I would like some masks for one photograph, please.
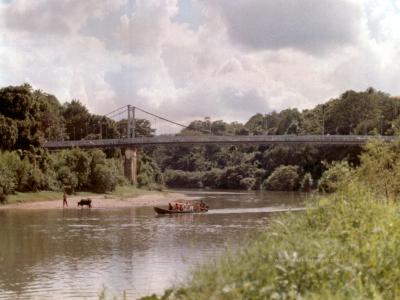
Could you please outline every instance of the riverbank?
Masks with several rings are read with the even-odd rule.
[[[362,185],[354,184],[334,195],[320,199],[313,207],[302,214],[287,214],[273,218],[264,232],[251,245],[240,252],[227,254],[216,263],[204,266],[197,270],[186,284],[178,288],[172,288],[160,297],[154,295],[142,299],[304,299],[396,299],[400,293],[400,251],[400,222],[399,215],[400,205],[382,198]]]
[[[72,196],[67,196],[68,208],[63,208],[66,209],[76,209],[78,201],[84,198],[88,198],[92,199],[92,208],[123,208],[145,206],[164,206],[171,202],[180,200],[185,201],[190,201],[198,198],[188,196],[184,194],[180,193],[165,191],[151,191],[133,188],[134,187],[119,187],[112,193],[102,194],[98,194],[86,192],[82,192]],[[46,192],[32,193],[19,193],[15,195],[11,195],[7,204],[0,205],[0,210],[11,209],[27,209],[31,210],[36,209],[63,209],[62,193],[56,192]]]

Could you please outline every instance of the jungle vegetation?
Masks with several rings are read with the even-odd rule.
[[[360,162],[361,147],[326,147],[304,146],[214,146],[201,147],[171,147],[154,149],[151,154],[163,172],[166,185],[170,187],[198,187],[241,189],[296,190],[299,189],[308,190],[318,187],[318,183],[326,170],[336,161],[344,161],[349,166],[358,166]],[[264,114],[256,114],[243,124],[237,122],[227,123],[221,120],[212,121],[208,118],[191,122],[188,127],[180,132],[181,135],[260,135],[264,134],[275,135],[291,134],[302,135],[324,134],[329,135],[398,135],[400,128],[400,99],[370,88],[363,92],[347,91],[337,98],[328,101],[313,108],[300,111],[295,108]],[[329,193],[327,186],[318,188]]]
[[[78,191],[106,192],[114,190],[117,185],[129,184],[123,176],[122,162],[121,158],[123,154],[120,150],[110,150],[106,151],[96,150],[85,151],[78,149],[67,150],[51,153],[41,147],[46,140],[117,138],[124,134],[126,120],[116,122],[103,116],[90,114],[85,106],[79,100],[72,100],[61,105],[56,97],[38,90],[33,90],[29,84],[18,86],[11,86],[0,89],[0,202],[5,202],[7,195],[17,192],[43,191],[57,191],[65,190],[70,193]],[[154,188],[161,179],[160,170],[146,154],[140,156],[139,165],[139,186]],[[148,120],[138,120],[136,135],[150,136],[153,132]]]
[[[4,199],[6,195],[15,191],[55,190],[66,187],[72,191],[86,190],[105,191],[114,189],[117,184],[123,183],[121,160],[122,150],[96,151],[81,151],[77,149],[55,153],[49,153],[41,147],[46,140],[65,140],[117,138],[126,136],[126,119],[117,122],[107,117],[93,114],[77,99],[61,104],[55,96],[33,88],[28,84],[0,88],[0,171],[0,198]],[[199,147],[147,147],[140,152],[139,185],[154,188],[164,183],[169,187],[248,189],[290,190],[317,188],[324,171],[334,162],[345,160],[349,166],[359,166],[361,147],[321,147],[305,146],[297,147],[275,146],[211,146]],[[266,114],[255,114],[244,124],[236,122],[228,123],[221,120],[212,121],[208,118],[191,122],[179,135],[249,135],[272,134],[351,134],[390,135],[397,134],[400,129],[400,99],[370,88],[363,92],[347,91],[338,97],[316,107],[302,111],[292,108]],[[148,120],[137,120],[135,136],[151,136],[155,133]],[[319,188],[328,191],[326,187]]]

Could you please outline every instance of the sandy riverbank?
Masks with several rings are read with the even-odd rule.
[[[76,196],[72,196],[67,199],[69,209],[77,209],[77,203],[83,198],[88,198],[92,199],[92,208],[124,208],[146,206],[163,206],[168,205],[169,202],[174,202],[179,200],[186,201],[196,200],[196,197],[190,197],[180,193],[175,193],[163,192],[154,194],[142,195],[130,198],[123,198],[107,195],[97,195],[88,197]],[[62,199],[55,199],[57,200],[40,201],[19,203],[0,205],[0,210],[9,209],[63,209],[63,203]]]

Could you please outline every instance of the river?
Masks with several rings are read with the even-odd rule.
[[[226,249],[234,249],[243,245],[255,234],[265,228],[265,223],[271,215],[271,211],[301,206],[307,196],[299,193],[270,192],[184,191],[188,195],[201,197],[211,208],[209,213],[162,216],[156,216],[152,207],[145,207],[109,210],[93,209],[39,210],[32,211],[22,210],[8,210],[0,211],[0,299],[97,299],[100,292],[105,288],[107,295],[122,298],[123,292],[129,300],[155,293],[161,293],[167,288],[182,282],[196,265],[212,260],[223,254]]]

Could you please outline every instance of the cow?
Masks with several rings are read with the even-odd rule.
[[[91,204],[92,200],[89,198],[85,199],[81,199],[77,204],[79,208],[80,205],[82,207],[86,205],[90,208],[91,208]]]

